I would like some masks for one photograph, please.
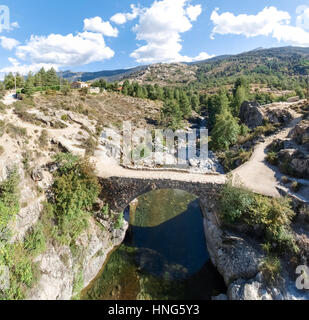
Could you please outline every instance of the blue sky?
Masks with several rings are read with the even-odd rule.
[[[92,71],[107,69],[127,68],[142,64],[159,62],[194,61],[207,58],[214,55],[233,54],[251,50],[260,47],[270,47],[290,45],[309,47],[309,0],[253,0],[249,1],[237,0],[147,0],[143,1],[125,0],[101,1],[103,0],[26,0],[0,0],[0,4],[8,7],[10,11],[10,29],[0,29],[0,74],[15,70],[26,73],[30,70],[36,71],[41,66],[53,66],[59,70]]]

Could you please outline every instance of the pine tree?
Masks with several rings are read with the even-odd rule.
[[[237,116],[239,116],[240,110],[240,108],[242,104],[247,98],[246,91],[244,87],[243,86],[239,86],[236,91],[234,99],[234,114]]]
[[[165,128],[169,128],[173,130],[176,130],[180,128],[182,123],[182,113],[176,100],[166,100],[163,107],[161,111],[161,123]]]
[[[46,81],[45,85],[50,87],[59,85],[60,81],[57,74],[56,70],[53,68],[52,68],[46,72]]]
[[[180,99],[179,103],[181,112],[182,112],[184,118],[187,119],[192,115],[192,110],[190,102],[188,96],[184,93],[182,93]]]
[[[238,124],[238,119],[234,117],[229,110],[223,109],[216,117],[215,125],[211,133],[211,141],[210,145],[212,149],[217,150],[228,150],[231,145],[237,142],[238,137],[240,133],[240,127]]]

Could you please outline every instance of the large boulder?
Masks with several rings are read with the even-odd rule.
[[[257,127],[262,125],[263,123],[264,115],[259,103],[255,102],[251,102],[245,101],[241,106],[240,110],[240,114],[239,116],[241,121],[251,129],[255,129]]]
[[[279,167],[282,173],[287,174],[301,178],[309,178],[309,155],[306,155],[302,152],[298,150],[294,149],[284,149],[279,152],[278,153],[278,157]]]
[[[309,147],[309,120],[303,120],[297,125],[295,127],[291,133],[291,137],[295,140],[295,142],[301,145],[305,145],[308,149]]]

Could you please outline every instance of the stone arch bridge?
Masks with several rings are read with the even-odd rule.
[[[200,200],[207,208],[212,209],[215,205],[218,199],[218,196],[221,189],[225,182],[225,176],[221,175],[215,176],[199,176],[200,179],[181,179],[181,174],[179,179],[173,179],[161,177],[159,178],[124,177],[121,176],[117,177],[100,178],[100,182],[102,186],[102,193],[101,198],[105,198],[108,202],[113,210],[121,212],[129,205],[131,201],[148,192],[161,189],[175,189],[182,190],[197,196]],[[195,178],[198,177],[196,174]]]

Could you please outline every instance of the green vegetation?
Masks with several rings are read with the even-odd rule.
[[[272,165],[276,165],[278,164],[278,160],[277,153],[273,151],[271,151],[267,153],[267,155],[266,160]]]
[[[0,300],[11,300],[24,299],[25,295],[25,290],[33,285],[37,278],[37,266],[33,263],[32,258],[45,250],[44,243],[44,239],[39,231],[39,226],[30,231],[26,239],[25,243],[21,242],[10,243],[11,234],[9,225],[14,219],[20,208],[19,203],[19,191],[18,187],[19,181],[19,176],[16,170],[14,168],[9,174],[8,178],[1,183],[0,188],[0,265],[8,267],[9,273],[10,286],[0,291]]]
[[[288,250],[294,253],[298,251],[290,226],[292,220],[295,214],[291,208],[291,204],[289,198],[282,198],[276,199],[254,194],[254,193],[240,186],[233,186],[230,180],[224,187],[221,193],[219,205],[223,220],[227,223],[231,224],[242,222],[247,224],[252,227],[255,226],[259,226],[263,230],[266,243],[269,243],[271,250],[282,254]]]
[[[65,88],[69,85],[67,81],[59,78],[55,69],[53,68],[47,71],[46,72],[44,68],[42,68],[39,72],[33,75],[32,72],[29,72],[26,79],[25,83],[21,92],[27,96],[31,96],[34,92],[41,91],[53,90],[57,90],[57,91],[61,89],[60,82],[62,81],[63,88]],[[65,95],[68,92],[64,92]]]
[[[211,140],[210,147],[214,150],[228,150],[231,145],[237,142],[240,131],[240,127],[236,118],[232,114],[229,110],[223,109],[216,117],[216,121],[213,129],[211,132]]]
[[[281,269],[281,264],[279,258],[274,256],[267,256],[263,261],[261,265],[260,270],[268,283],[271,285],[275,283],[278,279],[280,275]]]
[[[56,156],[55,160],[60,166],[58,170],[54,175],[54,182],[52,189],[54,197],[52,202],[45,204],[45,208],[42,220],[46,234],[52,237],[61,243],[69,245],[74,244],[78,236],[88,228],[88,218],[93,204],[97,198],[100,190],[99,184],[94,174],[94,169],[87,159],[82,159],[71,154],[60,153]]]
[[[19,211],[19,189],[18,191],[19,176],[16,169],[15,169],[10,172],[8,177],[5,181],[0,184],[0,233],[3,234],[7,229],[9,223],[15,216]]]
[[[225,172],[229,172],[235,169],[246,162],[250,160],[251,157],[253,152],[252,149],[248,151],[245,151],[245,150],[241,148],[237,150],[232,149],[228,151],[219,153],[218,156],[224,168]]]

